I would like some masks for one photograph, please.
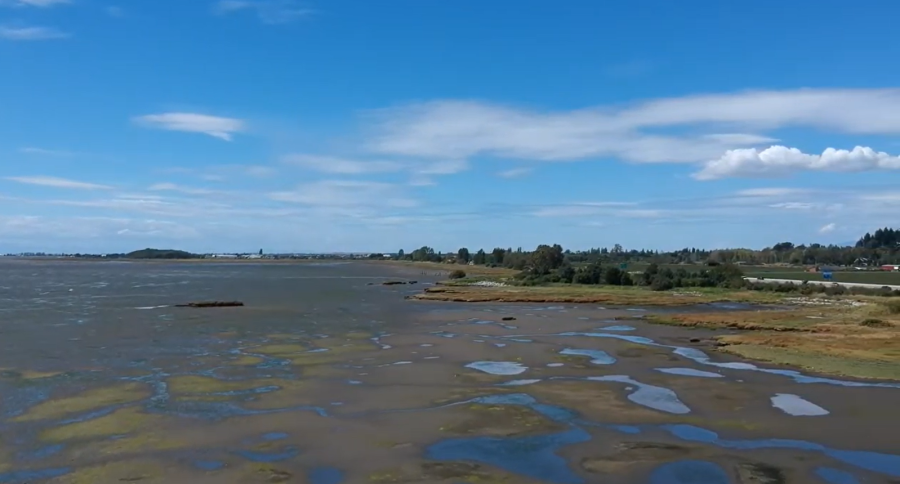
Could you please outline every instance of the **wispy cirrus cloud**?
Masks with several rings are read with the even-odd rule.
[[[290,154],[282,157],[281,162],[324,173],[357,175],[362,174],[400,171],[404,168],[404,164],[394,161],[372,160],[357,160],[331,156],[304,154]]]
[[[499,172],[496,174],[502,178],[518,178],[526,176],[530,174],[534,171],[533,168],[527,167],[519,167]]]
[[[3,178],[6,180],[22,184],[59,188],[86,190],[108,190],[113,188],[111,186],[79,181],[63,178],[47,176],[17,176]]]
[[[73,3],[71,0],[0,0],[0,6],[23,7],[37,7],[44,8]]]
[[[791,128],[864,135],[900,135],[900,89],[885,89],[805,89],[778,91],[752,91],[658,99],[624,106],[599,106],[569,111],[541,111],[470,100],[440,100],[375,111],[369,119],[375,120],[365,146],[373,152],[391,156],[469,158],[479,156],[548,162],[611,159],[634,163],[682,163],[699,165],[697,178],[710,180],[727,177],[768,177],[774,173],[816,170],[853,171],[898,168],[894,157],[867,147],[851,150],[827,149],[820,156],[777,152],[792,149],[770,145],[779,139],[767,131]],[[660,128],[672,128],[676,134],[660,134]],[[785,159],[783,163],[771,162],[775,154]]]
[[[57,40],[69,38],[70,34],[51,27],[33,26],[27,27],[5,26],[0,26],[0,39],[15,41],[30,41],[53,40]]]
[[[267,24],[286,24],[308,16],[314,13],[314,10],[305,6],[299,2],[291,0],[221,0],[212,6],[215,14],[222,15],[243,11],[250,11],[255,12],[260,21]]]
[[[145,127],[165,130],[204,134],[227,141],[231,141],[234,134],[244,131],[247,123],[240,119],[207,115],[195,113],[170,112],[166,113],[145,115],[133,118],[133,122]]]
[[[291,191],[274,192],[269,194],[269,198],[273,200],[322,207],[360,207],[364,208],[379,207],[409,208],[418,205],[417,201],[403,196],[399,191],[400,187],[389,183],[365,181],[341,180],[323,180],[300,185]]]
[[[24,147],[17,150],[21,153],[31,155],[45,156],[56,157],[69,157],[76,156],[77,153],[70,151],[64,150],[60,150],[48,149],[36,147]]]

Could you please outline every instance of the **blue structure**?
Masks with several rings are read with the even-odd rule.
[[[824,281],[825,280],[832,280],[833,274],[831,271],[823,271],[822,273]]]

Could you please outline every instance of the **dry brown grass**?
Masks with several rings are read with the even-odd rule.
[[[701,292],[693,291],[689,292],[669,291],[658,292],[643,288],[631,287],[604,286],[560,285],[558,286],[518,286],[496,287],[470,286],[445,286],[426,288],[423,293],[412,296],[412,299],[440,301],[465,302],[512,302],[535,303],[591,303],[615,305],[669,306],[685,306],[716,302],[749,302],[762,303],[775,301],[771,294],[751,291],[727,291],[709,290]]]
[[[749,358],[802,367],[820,372],[866,378],[900,379],[900,315],[894,314],[886,301],[871,298],[865,307],[804,307],[774,311],[743,311],[694,314],[650,315],[648,321],[657,323],[693,327],[741,329],[748,331],[741,334],[718,337],[723,351]]]

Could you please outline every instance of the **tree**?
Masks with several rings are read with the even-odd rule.
[[[262,256],[263,254],[263,249],[260,249],[258,255]]]
[[[473,259],[474,264],[479,265],[485,265],[487,262],[487,256],[484,250],[483,249],[479,249],[476,253]]]
[[[460,248],[457,253],[457,262],[461,264],[467,264],[470,259],[470,251],[466,248]]]
[[[555,243],[553,246],[543,245],[538,246],[536,250],[532,253],[531,260],[532,270],[535,274],[542,275],[547,274],[561,266],[564,262],[564,256],[562,247]]]
[[[405,255],[405,253],[403,249],[402,248],[398,251],[397,256],[397,258],[401,260],[404,259]]]
[[[501,248],[494,248],[491,254],[491,259],[492,263],[500,265],[504,264],[505,254],[506,256],[506,250]]]

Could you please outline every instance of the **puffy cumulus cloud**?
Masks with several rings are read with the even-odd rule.
[[[27,27],[5,26],[0,26],[0,39],[15,41],[31,41],[50,40],[65,39],[70,37],[70,34],[51,27],[33,26]]]
[[[572,111],[538,111],[475,101],[443,100],[376,111],[367,147],[378,153],[407,156],[468,158],[477,155],[549,161],[566,161],[608,157],[639,163],[679,162],[694,163],[719,158],[725,151],[771,144],[776,139],[757,132],[788,127],[811,128],[845,133],[890,135],[900,133],[900,89],[860,89],[854,90],[803,89],[784,91],[761,91],[652,100],[627,106],[604,106]],[[702,133],[687,135],[659,135],[659,128],[697,127]]]
[[[106,185],[79,181],[63,178],[47,176],[21,176],[17,177],[5,177],[4,180],[12,181],[17,183],[56,188],[87,190],[107,190],[113,188]]]
[[[132,119],[138,124],[150,128],[204,134],[227,141],[232,141],[233,135],[246,129],[246,123],[239,119],[213,116],[195,113],[172,112],[139,116]]]
[[[221,0],[213,5],[213,12],[219,15],[223,15],[243,11],[250,11],[255,12],[260,21],[267,24],[282,24],[289,23],[310,15],[314,13],[313,9],[305,7],[299,2],[291,0]]]
[[[700,171],[693,174],[694,178],[700,180],[711,180],[734,177],[778,177],[805,170],[816,171],[834,171],[847,172],[886,169],[900,169],[900,157],[894,156],[865,147],[858,146],[850,150],[828,148],[819,155],[802,153],[799,149],[776,145],[763,150],[753,148],[730,150],[719,158],[705,163]]]

